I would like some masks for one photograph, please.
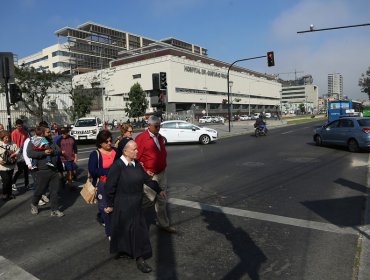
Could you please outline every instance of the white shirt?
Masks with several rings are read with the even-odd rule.
[[[148,130],[149,135],[152,137],[155,143],[159,150],[161,150],[160,146],[159,141],[156,135],[152,133]]]
[[[23,146],[23,152],[22,150],[23,157],[27,166],[28,166],[32,165],[31,160],[28,156],[27,153],[27,148],[30,141],[30,138],[27,138],[24,143]]]
[[[124,163],[127,167],[129,164],[129,163],[126,158],[122,155],[120,158]],[[131,161],[131,163],[135,168],[135,161]]]

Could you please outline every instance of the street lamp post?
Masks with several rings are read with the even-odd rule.
[[[231,109],[230,98],[229,77],[230,70],[235,63],[243,61],[251,60],[255,59],[262,58],[266,57],[266,55],[262,56],[261,56],[249,58],[237,60],[232,63],[228,68],[227,75],[227,81],[228,99],[228,129],[230,133],[231,131]]]
[[[207,94],[207,87],[202,88],[204,89],[205,98],[206,104],[206,116],[208,116],[208,109]]]

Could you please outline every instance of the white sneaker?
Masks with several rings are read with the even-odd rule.
[[[46,203],[50,202],[49,201],[49,199],[46,195],[42,195],[42,196],[41,200]]]
[[[12,191],[18,191],[16,184],[12,184]]]

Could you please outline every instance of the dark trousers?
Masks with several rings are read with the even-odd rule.
[[[33,205],[37,206],[39,201],[46,190],[49,186],[50,196],[51,210],[54,211],[59,209],[59,200],[60,180],[60,176],[57,171],[49,170],[40,170],[35,172],[35,175],[37,183],[35,191],[33,195],[32,202]]]
[[[0,171],[0,175],[2,180],[2,186],[3,190],[2,191],[3,195],[5,195],[9,197],[12,195],[12,180],[14,169],[10,169],[12,170],[2,171]]]
[[[111,236],[111,214],[107,214],[104,210],[107,206],[106,197],[104,188],[105,184],[105,182],[103,182],[99,181],[97,187],[97,199],[99,212],[100,216],[103,221],[105,225],[105,230],[106,236]]]
[[[15,184],[20,174],[24,173],[24,182],[25,186],[28,186],[29,184],[29,180],[28,176],[29,172],[28,166],[26,165],[25,161],[19,161],[21,162],[17,162],[17,165],[18,169],[16,173],[14,175],[12,184]]]

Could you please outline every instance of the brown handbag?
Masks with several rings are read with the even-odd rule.
[[[88,174],[87,179],[80,193],[83,198],[87,204],[95,204],[97,201],[96,197],[97,191],[97,187],[92,184],[92,179],[89,173]],[[98,169],[99,167],[99,153],[96,149],[98,160]]]
[[[83,187],[80,193],[83,198],[87,204],[95,204],[96,202],[97,187],[96,187],[92,184],[91,179],[92,178],[88,177],[86,182]]]

